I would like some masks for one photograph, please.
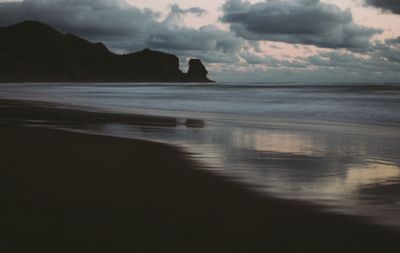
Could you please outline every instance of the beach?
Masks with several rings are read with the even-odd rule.
[[[1,122],[0,131],[2,162],[0,180],[2,207],[0,211],[0,248],[1,252],[398,252],[400,248],[399,232],[388,227],[374,225],[359,217],[329,213],[316,205],[300,201],[280,199],[253,191],[244,185],[207,171],[201,161],[193,160],[187,152],[179,148],[165,144],[146,141],[72,132],[37,126],[26,127],[26,118],[9,120],[10,109],[15,116],[22,106],[11,105],[9,100],[7,106],[0,105]],[[29,120],[45,120],[45,113],[38,116],[38,109],[29,112]],[[82,119],[72,117],[75,126]]]
[[[212,1],[64,0],[0,0],[0,253],[289,253],[400,253],[400,25],[400,0],[216,0]]]

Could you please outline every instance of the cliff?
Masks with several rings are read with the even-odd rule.
[[[93,43],[72,34],[64,34],[47,25],[33,21],[26,21],[7,27],[0,27],[0,82],[212,82],[207,77],[207,71],[200,60],[190,60],[189,73],[183,73],[179,68],[179,59],[174,55],[147,49],[132,54],[118,55],[110,52],[103,43]]]

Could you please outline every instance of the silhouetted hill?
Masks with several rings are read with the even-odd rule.
[[[0,27],[0,82],[211,82],[207,77],[207,71],[200,60],[191,59],[188,73],[183,73],[179,68],[179,59],[174,55],[147,49],[139,52],[123,55],[111,53],[103,43],[93,43],[74,35],[61,33],[50,26],[34,21],[27,21],[7,27]]]

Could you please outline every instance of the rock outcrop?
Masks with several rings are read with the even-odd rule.
[[[187,75],[187,79],[196,82],[210,82],[212,81],[207,78],[208,73],[207,69],[205,67],[201,61],[202,60],[196,59],[190,59],[189,64],[189,69]]]
[[[45,24],[34,21],[26,21],[7,27],[0,27],[0,82],[211,82],[207,77],[207,71],[200,60],[190,60],[189,73],[183,73],[179,68],[179,60],[177,56],[148,49],[138,52],[122,55],[111,53],[103,43],[92,43],[75,35],[69,34],[64,34]]]

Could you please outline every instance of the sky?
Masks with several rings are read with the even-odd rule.
[[[114,53],[127,53],[149,48],[175,54],[180,57],[182,70],[186,70],[188,58],[199,58],[205,63],[211,78],[218,81],[261,82],[400,82],[400,0],[171,0],[141,0],[22,0],[16,1],[0,0],[0,27],[26,20],[37,20],[53,26],[63,32],[73,33],[94,42],[103,42]]]

